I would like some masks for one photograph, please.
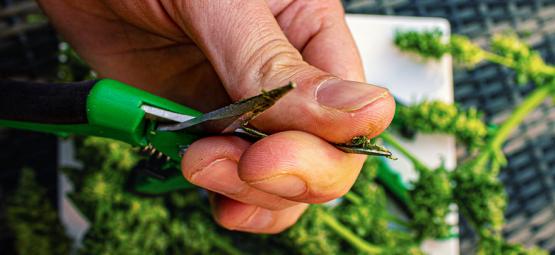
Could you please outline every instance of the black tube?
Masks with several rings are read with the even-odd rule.
[[[83,124],[87,123],[87,98],[96,81],[94,80],[75,83],[42,83],[21,81],[5,80],[0,80],[0,119],[17,121],[32,122],[46,124]]]

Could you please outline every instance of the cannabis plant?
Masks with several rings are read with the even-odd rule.
[[[232,232],[219,227],[212,219],[206,193],[197,189],[178,191],[154,197],[143,197],[130,191],[127,184],[140,157],[134,149],[124,143],[98,138],[78,139],[78,158],[84,165],[84,169],[64,169],[64,173],[70,178],[76,188],[68,196],[91,224],[77,253],[82,254],[328,254],[424,254],[419,247],[423,240],[449,238],[455,234],[454,229],[446,220],[455,205],[479,236],[478,254],[548,254],[537,248],[528,249],[519,244],[512,244],[503,239],[502,231],[507,200],[502,183],[497,178],[506,161],[501,148],[514,128],[518,126],[528,114],[553,93],[555,69],[544,62],[538,54],[512,35],[495,36],[491,43],[491,51],[486,51],[463,36],[445,37],[438,31],[417,32],[400,31],[393,42],[402,50],[427,58],[436,59],[450,53],[458,64],[470,69],[483,61],[490,61],[515,69],[518,83],[534,82],[537,88],[515,109],[508,119],[498,126],[486,125],[478,111],[438,101],[425,101],[410,105],[399,105],[391,128],[379,137],[387,147],[393,147],[411,161],[419,176],[407,189],[393,190],[385,184],[383,159],[368,158],[353,188],[333,205],[312,205],[294,227],[276,235],[260,235]],[[443,166],[430,168],[399,143],[393,136],[393,132],[407,136],[416,133],[443,133],[456,137],[458,142],[466,146],[469,158],[454,169],[447,169]],[[47,244],[66,239],[58,234],[59,223],[48,216],[47,223],[53,229],[46,231],[35,230],[32,221],[16,221],[22,225],[14,229],[22,248],[29,244],[24,239],[32,235],[33,244]],[[87,77],[92,74],[70,49],[64,46],[62,51],[64,63],[60,67],[60,78],[64,80]],[[390,213],[388,194],[395,193],[409,216],[404,218]],[[25,207],[51,214],[52,209],[36,205],[38,200],[16,199],[18,208]],[[64,246],[49,254],[67,254],[68,249]],[[11,215],[23,215],[28,212],[19,210]],[[20,255],[33,253],[21,248]],[[36,219],[26,217],[18,216],[17,219]],[[37,192],[41,192],[25,188],[26,192]],[[77,65],[78,74],[73,73]]]

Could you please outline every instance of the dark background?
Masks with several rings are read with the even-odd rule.
[[[21,79],[44,80],[54,79],[56,74],[58,39],[54,31],[44,19],[40,20],[40,11],[35,1],[0,0],[0,79],[11,78]],[[16,187],[20,171],[24,166],[36,170],[37,178],[40,183],[47,188],[48,195],[51,203],[56,206],[57,180],[57,138],[50,135],[14,130],[2,129],[0,126],[0,249],[2,254],[15,254],[13,237],[6,225],[3,213],[7,195],[11,195]]]
[[[555,109],[547,101],[533,113],[512,137],[505,148],[510,163],[500,175],[510,199],[506,212],[507,224],[504,234],[509,240],[531,245],[539,245],[555,254],[555,135],[554,131]],[[509,0],[505,1],[483,0],[465,1],[459,0],[343,0],[346,12],[387,15],[444,17],[450,21],[453,33],[466,35],[478,43],[485,45],[492,34],[508,31],[516,31],[543,56],[548,63],[555,63],[555,0]],[[56,76],[58,37],[45,20],[36,15],[40,11],[34,1],[18,0],[0,0],[0,78],[11,78],[41,80],[53,80]],[[13,192],[21,167],[28,166],[37,170],[40,182],[48,188],[51,201],[55,205],[56,183],[57,138],[49,135],[10,130],[0,128],[0,211],[6,196]],[[514,83],[514,73],[505,68],[491,64],[481,64],[474,71],[456,70],[454,74],[456,102],[464,106],[474,106],[484,112],[488,122],[498,123],[508,116],[511,109],[522,101],[523,97],[533,89],[533,85],[519,86]],[[466,254],[474,248],[474,238],[461,221],[461,254]],[[9,232],[0,230],[0,243],[3,253],[8,254],[12,243]],[[0,229],[5,230],[2,223],[3,217],[0,213]]]

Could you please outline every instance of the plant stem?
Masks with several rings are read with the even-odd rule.
[[[381,248],[371,244],[362,239],[358,236],[352,232],[342,224],[334,217],[324,211],[319,211],[319,216],[327,226],[334,230],[341,237],[352,245],[357,249],[365,253],[370,254],[379,254],[383,252]]]
[[[504,66],[515,69],[516,66],[513,60],[514,59],[507,58],[487,51],[483,51],[484,55],[483,55],[485,60]]]
[[[392,135],[387,132],[383,132],[380,136],[386,143],[390,145],[396,149],[411,161],[417,170],[426,170],[430,171],[430,169],[414,155],[410,152],[395,139]]]
[[[362,198],[356,194],[352,191],[350,191],[344,195],[344,198],[348,200],[354,204],[356,205],[360,205],[362,202]]]
[[[529,95],[524,99],[520,105],[515,108],[509,118],[503,122],[488,144],[488,148],[493,149],[500,149],[503,144],[511,133],[517,126],[521,124],[523,120],[551,94],[553,84],[547,84],[537,88]]]
[[[483,51],[484,56],[483,54],[485,60],[502,65],[508,67],[512,69],[516,69],[518,68],[515,63],[513,59],[501,56],[491,52],[485,51]],[[550,66],[545,64],[541,70],[542,73],[551,75],[555,74],[555,67]]]

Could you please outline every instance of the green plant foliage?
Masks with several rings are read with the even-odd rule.
[[[514,70],[516,74],[515,78],[517,83],[524,84],[531,81],[539,86],[552,83],[555,75],[555,68],[546,64],[538,52],[531,49],[527,44],[523,42],[514,34],[495,35],[491,41],[491,46],[492,52],[485,51],[466,37],[458,35],[453,35],[448,42],[441,41],[442,33],[438,30],[430,30],[421,32],[411,31],[399,31],[396,33],[395,44],[403,51],[415,53],[424,58],[438,59],[445,54],[451,54],[456,63],[466,67],[473,67],[484,59],[510,68]]]
[[[485,58],[485,52],[478,46],[473,43],[466,37],[457,35],[453,35],[450,39],[449,50],[455,62],[459,64],[470,68],[475,66]]]
[[[71,247],[71,241],[65,234],[57,213],[50,203],[46,196],[46,191],[36,182],[34,172],[29,169],[23,169],[21,175],[17,189],[13,195],[7,200],[6,213],[7,223],[9,227],[15,234],[15,247],[18,255],[46,255],[69,254]]]
[[[415,53],[424,58],[437,59],[441,58],[444,54],[450,54],[457,64],[468,67],[473,67],[484,59],[486,54],[480,47],[472,43],[467,37],[455,35],[447,39],[439,29],[420,31],[403,31],[401,30],[397,31],[394,42],[399,49],[403,51]]]
[[[377,169],[379,165],[378,159],[374,158],[369,158],[366,163],[359,177],[351,190],[345,197],[345,202],[333,209],[338,216],[338,219],[348,227],[356,234],[366,240],[370,241],[371,243],[389,246],[393,245],[392,234],[389,230],[389,224],[387,206],[387,198],[383,188],[375,183],[375,179],[377,174]]]
[[[520,84],[525,84],[531,81],[538,85],[544,84],[546,82],[550,81],[555,73],[549,69],[537,51],[533,51],[530,47],[520,40],[513,34],[509,34],[507,35],[497,35],[492,38],[491,45],[493,52],[509,61],[511,66],[516,71],[516,81]]]
[[[394,43],[401,51],[412,52],[418,53],[418,55],[427,58],[437,59],[441,58],[444,54],[448,52],[449,48],[442,38],[444,37],[441,31],[436,29],[437,30],[432,30],[423,32],[413,31],[412,30],[406,31],[397,31],[395,36]]]
[[[506,205],[506,195],[502,184],[497,177],[497,169],[486,169],[486,165],[473,160],[458,167],[453,173],[453,178],[454,185],[453,194],[459,209],[466,219],[468,219],[481,236],[487,236],[492,234],[499,235],[502,229],[504,222],[504,212]]]
[[[424,133],[439,133],[450,134],[454,136],[461,142],[472,148],[476,148],[482,145],[488,133],[488,128],[481,119],[481,115],[473,107],[466,111],[455,105],[446,103],[441,101],[424,101],[422,102],[408,106],[398,106],[396,109],[396,114],[393,122],[395,126],[406,127]]]
[[[59,81],[66,82],[87,80],[96,78],[96,73],[89,68],[88,66],[66,42],[59,43],[58,60],[59,64],[58,65],[57,77]]]
[[[527,249],[523,245],[519,244],[512,244],[507,242],[501,238],[497,237],[489,237],[481,239],[478,248],[477,255],[546,255],[550,254],[547,251],[534,247]]]
[[[309,208],[298,222],[289,230],[282,234],[285,243],[295,248],[295,249],[298,254],[340,254],[341,248],[341,241],[326,225],[321,219],[320,213],[326,209],[321,206],[315,205],[309,207]]]
[[[294,227],[278,235],[250,235],[227,231],[216,225],[212,219],[206,200],[201,197],[197,191],[175,192],[161,197],[145,198],[129,193],[124,189],[129,170],[139,158],[127,144],[100,138],[86,138],[80,145],[78,156],[85,166],[83,170],[66,170],[80,186],[71,194],[72,200],[88,219],[93,223],[85,238],[80,254],[118,254],[122,252],[126,254],[183,254],[257,254],[262,246],[270,254],[282,254],[286,252],[296,254],[365,254],[369,250],[375,251],[379,254],[421,254],[417,242],[413,241],[411,234],[389,230],[389,224],[385,192],[374,181],[379,162],[376,158],[369,159],[351,194],[356,200],[344,199],[337,208],[313,204]],[[361,248],[350,244],[361,242]]]
[[[452,190],[448,171],[444,167],[440,167],[432,171],[425,169],[420,169],[417,181],[413,182],[413,190],[409,193],[411,198],[411,208],[412,216],[411,227],[416,233],[417,240],[422,240],[426,238],[447,238],[451,233],[452,226],[446,222],[446,216],[450,213],[449,206],[453,203]]]
[[[65,170],[69,173],[78,172],[70,175],[74,182],[79,184],[70,195],[71,199],[84,215],[92,224],[84,239],[80,254],[166,254],[180,251],[189,254],[211,254],[215,253],[238,254],[227,238],[214,231],[216,227],[208,213],[204,213],[206,202],[201,199],[196,192],[189,194],[180,194],[185,198],[177,199],[177,194],[170,194],[166,196],[145,198],[131,193],[124,189],[130,170],[139,158],[129,145],[122,143],[100,138],[87,138],[81,144],[78,153],[78,158],[84,163],[84,170]],[[176,208],[175,213],[170,208]]]
[[[485,60],[496,63],[514,70],[516,74],[516,81],[521,84],[533,81],[537,88],[525,98],[521,104],[515,108],[511,115],[492,133],[484,137],[475,136],[470,132],[466,134],[486,142],[478,144],[477,154],[455,169],[451,174],[452,192],[455,201],[464,217],[468,220],[480,238],[478,254],[548,254],[546,252],[536,248],[526,250],[522,245],[506,243],[501,234],[504,222],[504,217],[503,213],[507,203],[507,198],[502,184],[498,178],[499,171],[506,161],[501,149],[503,144],[512,132],[525,118],[532,111],[555,91],[555,69],[544,62],[539,53],[533,50],[513,34],[493,36],[491,43],[491,52],[485,51],[465,37],[459,36],[452,36],[448,44],[438,39],[442,36],[437,30],[420,32],[398,32],[395,42],[403,51],[416,53],[425,58],[437,59],[443,54],[451,54],[456,61],[468,67],[473,67],[480,61]],[[417,124],[418,130],[432,130],[427,127],[422,128]],[[441,49],[433,54],[427,49]],[[407,125],[419,122],[413,119]],[[399,118],[404,119],[409,114],[405,114]],[[419,45],[433,45],[424,48]]]

